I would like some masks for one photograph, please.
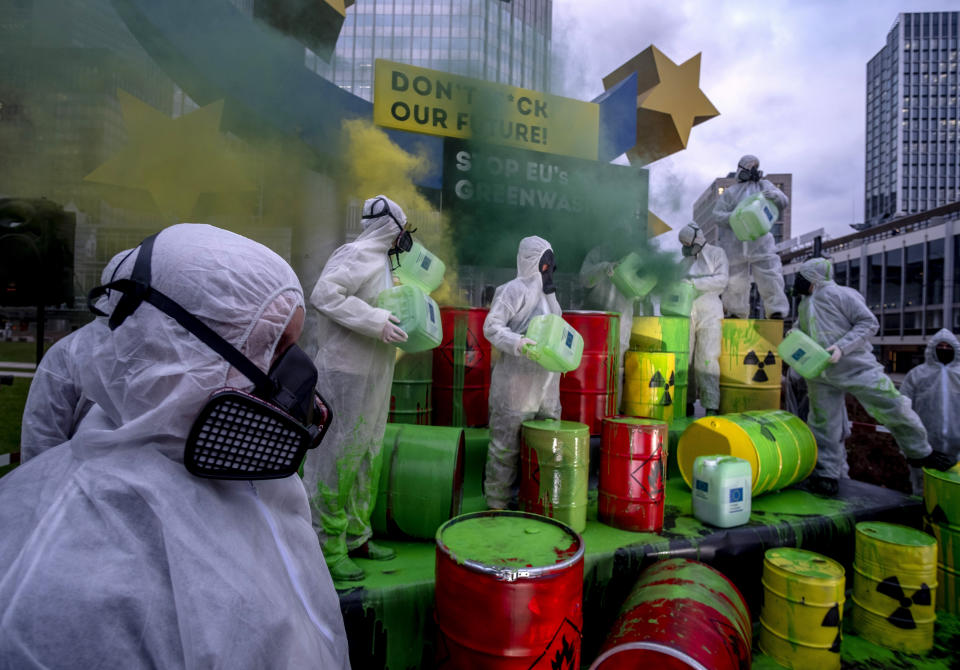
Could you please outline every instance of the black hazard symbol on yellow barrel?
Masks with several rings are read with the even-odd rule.
[[[877,592],[897,601],[898,607],[886,618],[890,623],[898,628],[910,630],[917,628],[911,609],[913,605],[924,606],[930,606],[932,601],[929,587],[926,583],[922,583],[912,596],[908,598],[897,577],[893,576],[885,579],[877,585]]]
[[[666,380],[659,370],[651,377],[649,384],[649,388],[664,388],[664,393],[662,401],[658,403],[664,406],[668,406],[672,404],[672,399],[670,391],[675,385],[675,375],[673,371],[670,372],[669,380]]]
[[[842,636],[840,628],[841,618],[839,604],[835,604],[825,615],[821,624],[822,627],[833,627],[837,628],[837,632],[829,651],[833,653],[840,653],[841,650]]]
[[[768,374],[764,371],[764,367],[768,365],[775,365],[777,361],[773,351],[768,351],[765,357],[761,360],[755,351],[750,350],[743,359],[743,364],[757,366],[757,370],[752,377],[752,381],[760,383],[769,381]]]

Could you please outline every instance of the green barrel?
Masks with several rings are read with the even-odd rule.
[[[586,527],[587,494],[588,486],[589,427],[579,422],[552,420],[531,420],[522,424],[521,475],[519,490],[520,507],[525,511],[548,516],[568,525],[577,532],[582,532]]]
[[[816,442],[806,424],[793,414],[779,410],[765,410],[731,414],[713,417],[704,417],[691,424],[679,438],[676,461],[688,486],[692,485],[694,461],[698,456],[720,454],[742,458],[750,463],[753,476],[752,494],[755,498],[763,493],[779,490],[804,479],[812,472],[817,460]]]
[[[670,417],[658,416],[653,418],[669,420],[684,418],[686,413],[690,350],[690,321],[688,317],[668,316],[640,316],[634,317],[631,333],[630,348],[636,351],[667,352],[675,354],[675,385],[673,391],[674,406]]]
[[[441,524],[461,512],[464,470],[464,437],[462,428],[405,424],[388,424],[383,443],[377,502],[371,517],[372,528],[379,535],[431,539]]]
[[[433,351],[410,353],[397,350],[397,357],[391,389],[390,410],[388,421],[392,423],[401,423],[430,425]]]
[[[490,437],[490,429],[470,428],[464,428],[464,472],[463,495],[461,510],[462,514],[486,510],[487,508],[482,486],[485,470],[487,453]]]

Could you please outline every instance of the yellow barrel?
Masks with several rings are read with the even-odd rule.
[[[762,580],[763,590],[759,644],[762,651],[787,668],[831,670],[840,668],[841,624],[845,594],[845,576],[843,567],[837,562],[819,554],[801,549],[785,547],[767,550],[765,554]]]
[[[676,356],[672,353],[663,352],[631,351],[625,355],[624,384],[624,411],[626,415],[653,418],[670,422],[673,418],[674,394],[676,380],[675,369]]]
[[[960,527],[945,523],[935,523],[930,517],[924,516],[924,530],[934,536],[937,542],[938,581],[937,592],[937,610],[944,610],[955,614],[960,613],[960,593],[957,579],[960,574]]]
[[[668,421],[685,417],[688,397],[688,379],[690,336],[690,319],[686,317],[662,316],[638,316],[633,319],[631,330],[630,349],[640,351],[675,353],[675,384],[673,388],[673,400],[670,417],[664,417],[661,408],[660,415],[654,414],[643,415]]]
[[[856,525],[854,562],[853,623],[858,634],[869,641],[888,648],[909,653],[924,653],[933,647],[937,567],[936,563],[937,553],[936,539],[927,534],[909,527],[881,522],[861,522]]]
[[[753,410],[778,409],[780,405],[781,379],[781,360],[776,349],[782,340],[783,322],[779,320],[724,319],[722,323],[720,366],[720,414]]]
[[[681,473],[688,486],[692,486],[694,462],[698,456],[722,454],[741,458],[750,463],[752,472],[752,497],[768,492],[779,490],[804,479],[813,471],[817,460],[816,440],[804,422],[794,415],[780,410],[768,410],[704,417],[690,424],[680,437],[677,448],[677,462]]]
[[[960,463],[947,471],[940,471],[927,468],[923,469],[924,491],[924,504],[926,516],[935,523],[946,523],[960,528]]]

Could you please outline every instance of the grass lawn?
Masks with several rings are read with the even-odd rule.
[[[36,363],[36,342],[0,342],[0,363],[5,362]],[[49,343],[46,346],[47,350],[50,345]]]
[[[15,377],[12,386],[0,385],[0,453],[7,453],[19,451],[20,433],[22,415],[31,379]]]

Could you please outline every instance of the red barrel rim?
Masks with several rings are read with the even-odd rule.
[[[437,548],[450,560],[477,573],[493,576],[504,581],[514,581],[527,578],[538,578],[564,572],[582,560],[585,554],[585,548],[582,536],[569,526],[555,519],[538,514],[508,510],[486,510],[461,515],[447,521],[438,528],[435,536]],[[460,560],[441,539],[444,531],[454,524],[477,518],[494,516],[531,518],[557,526],[567,532],[577,542],[577,548],[573,555],[549,566],[526,567],[521,570],[510,568],[493,566],[469,559]]]

